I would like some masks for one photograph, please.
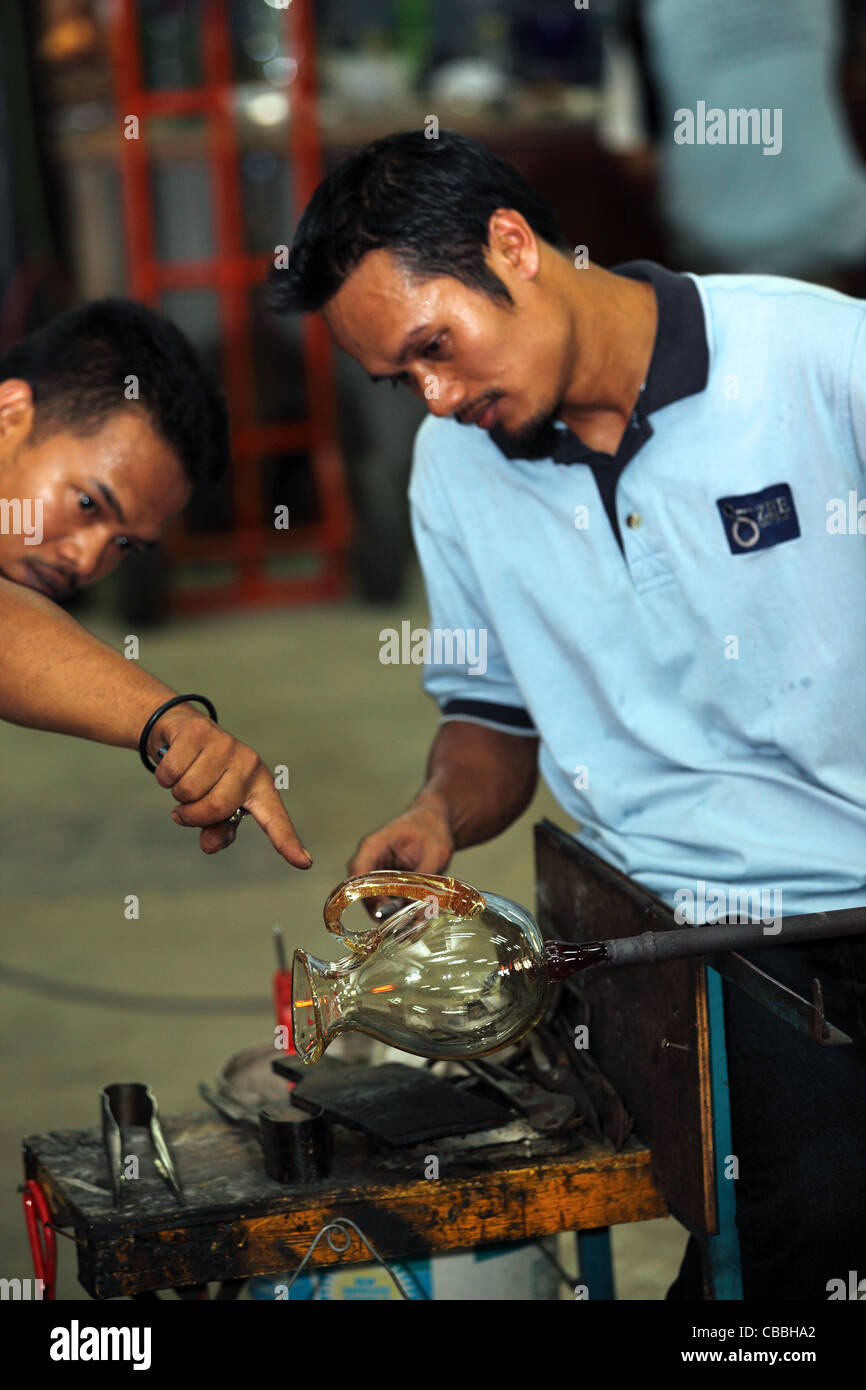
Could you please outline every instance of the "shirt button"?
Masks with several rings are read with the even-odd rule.
[[[642,517],[636,513],[632,513],[627,516],[626,521],[627,526],[631,529],[638,529],[642,524]]]

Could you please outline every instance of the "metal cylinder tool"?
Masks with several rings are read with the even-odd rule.
[[[273,1180],[283,1183],[300,1183],[317,1181],[328,1174],[332,1143],[331,1129],[323,1109],[319,1108],[312,1113],[277,1104],[255,1109],[203,1083],[199,1087],[199,1094],[228,1121],[252,1131],[259,1140],[263,1153],[265,1170]]]

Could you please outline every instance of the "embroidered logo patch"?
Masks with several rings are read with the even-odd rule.
[[[758,493],[721,498],[717,502],[731,552],[737,554],[764,549],[800,536],[800,529],[790,487],[786,482],[771,486]]]

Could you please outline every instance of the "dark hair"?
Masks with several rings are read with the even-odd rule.
[[[348,157],[318,186],[299,223],[286,270],[272,270],[268,291],[269,306],[281,313],[321,309],[369,251],[388,248],[411,273],[426,276],[448,275],[494,298],[512,302],[506,286],[485,264],[489,218],[499,207],[519,211],[536,234],[553,245],[563,244],[553,211],[512,166],[472,140],[445,130],[429,140],[421,130],[392,134],[370,144]]]
[[[146,413],[154,430],[172,447],[190,480],[198,487],[214,482],[223,472],[228,460],[227,412],[221,393],[207,375],[190,342],[175,324],[142,304],[119,297],[91,302],[69,311],[34,332],[0,356],[0,379],[21,378],[30,385],[35,406],[34,437],[64,429],[85,434],[98,429],[111,414],[123,408],[139,408]],[[128,398],[129,377],[136,378],[137,399]]]

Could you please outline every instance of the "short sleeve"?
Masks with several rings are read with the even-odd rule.
[[[851,359],[849,394],[854,443],[861,468],[866,475],[866,305],[864,305],[859,328],[855,337]]]
[[[469,552],[456,527],[449,532],[447,508],[440,488],[435,485],[435,465],[425,447],[423,426],[416,441],[410,495],[412,530],[426,588],[430,618],[423,686],[440,706],[444,720],[459,719],[482,724],[519,736],[537,736],[531,717],[525,707],[486,611]]]

